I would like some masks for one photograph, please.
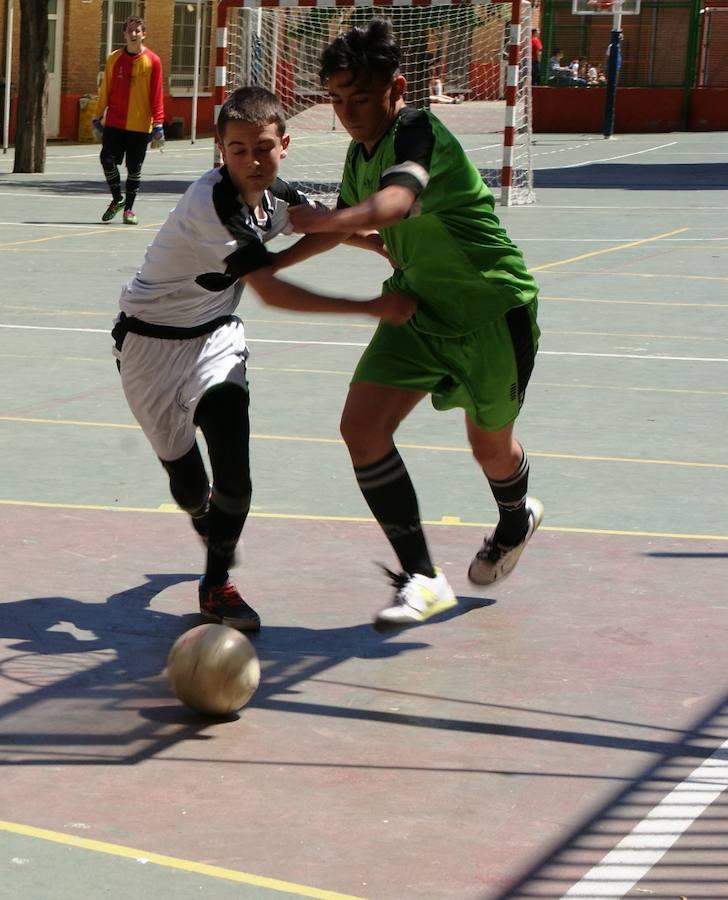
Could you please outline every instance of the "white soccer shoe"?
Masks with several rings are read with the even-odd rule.
[[[381,625],[408,625],[421,623],[433,616],[457,605],[457,598],[441,570],[436,568],[434,577],[430,578],[420,574],[410,575],[406,573],[397,574],[385,569],[396,589],[392,604],[379,611],[374,622]]]
[[[543,505],[537,498],[527,497],[526,502],[526,508],[528,512],[528,529],[522,541],[514,547],[503,547],[492,542],[492,535],[485,539],[481,548],[472,561],[468,571],[468,577],[471,582],[479,586],[488,585],[506,578],[514,569],[524,549],[543,519],[544,511]]]

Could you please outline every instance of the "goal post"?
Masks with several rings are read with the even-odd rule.
[[[318,77],[320,52],[337,34],[376,16],[390,20],[402,51],[402,71],[407,80],[406,102],[415,108],[427,108],[455,134],[489,186],[505,206],[534,203],[531,139],[530,3],[525,0],[492,3],[487,0],[263,0],[219,0],[217,12],[217,42],[215,96],[215,120],[227,94],[243,84],[260,84],[277,93],[283,104],[292,141],[291,152],[282,165],[281,175],[302,190],[326,199],[336,196],[349,138],[336,116]]]

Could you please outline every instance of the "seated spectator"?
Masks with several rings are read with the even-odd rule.
[[[563,57],[563,52],[557,48],[553,50],[549,61],[548,72],[548,84],[554,86],[571,86],[571,72],[569,66],[564,66],[561,64]]]
[[[448,104],[461,102],[461,98],[450,96],[444,93],[442,81],[439,68],[433,67],[432,74],[432,81],[430,89],[430,95],[429,99],[431,103],[443,103]]]
[[[568,67],[570,74],[570,86],[584,86],[587,84],[583,74],[584,67],[582,58],[577,57],[571,61]]]

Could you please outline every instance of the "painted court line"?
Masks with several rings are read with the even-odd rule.
[[[539,350],[539,355],[566,357],[587,357],[682,362],[728,363],[728,358],[716,357],[689,357],[665,355],[604,353],[591,352],[555,351]],[[324,341],[309,340],[248,338],[247,343],[252,344],[264,344],[310,346],[352,347],[363,348],[367,346],[367,342]],[[110,329],[84,328],[61,326],[44,326],[1,323],[0,328],[14,330],[26,330],[60,332],[71,332],[109,335]]]
[[[582,167],[605,162],[621,159],[652,152],[676,145],[676,141],[631,152],[609,157],[590,160],[562,166],[554,167],[549,167],[548,171],[550,168],[568,169]]]
[[[576,256],[535,267],[529,269],[530,272],[537,272],[600,255],[611,253],[639,246],[683,233],[689,230],[688,228],[679,228],[647,238],[582,254]]]
[[[728,463],[708,462],[647,458],[622,457],[592,454],[583,455],[533,450],[529,450],[529,456],[533,457],[590,462],[609,462],[642,465],[657,465],[704,469],[728,469]],[[0,415],[0,422],[57,426],[103,428],[142,431],[137,423],[121,423],[81,420],[12,416]],[[344,446],[343,439],[312,436],[251,433],[251,439],[265,441],[305,443]],[[445,445],[434,445],[404,442],[398,442],[398,446],[407,449],[441,452],[469,454],[473,451],[468,447],[457,447]]]
[[[218,879],[236,882],[277,891],[320,900],[363,900],[355,896],[306,886],[279,880],[160,854],[152,853],[121,845],[88,839],[40,828],[0,820],[0,831],[38,839],[136,861],[140,863],[151,863],[165,868],[174,869]]]
[[[728,741],[725,741],[715,752],[678,785],[639,822],[625,838],[562,896],[561,900],[574,897],[618,900],[626,895],[660,860],[665,854],[728,786]]]
[[[183,511],[171,503],[164,503],[157,507],[133,507],[24,500],[14,499],[0,499],[0,506],[99,512],[184,515]],[[538,531],[556,533],[677,540],[723,542],[728,542],[728,535],[699,534],[624,530],[542,525]],[[269,519],[289,521],[330,522],[375,525],[376,519],[362,516],[324,515],[279,512],[275,513],[255,510],[250,512],[248,518]],[[423,520],[421,524],[431,527],[441,526],[485,529],[491,529],[496,526],[494,522],[466,522],[455,516],[444,516],[438,520]]]

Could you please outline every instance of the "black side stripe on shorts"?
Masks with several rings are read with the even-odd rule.
[[[517,383],[512,386],[513,399],[518,398],[519,408],[523,404],[527,386],[533,370],[535,358],[535,351],[529,309],[525,304],[513,308],[506,313],[506,319],[510,334],[515,356],[517,375]]]

